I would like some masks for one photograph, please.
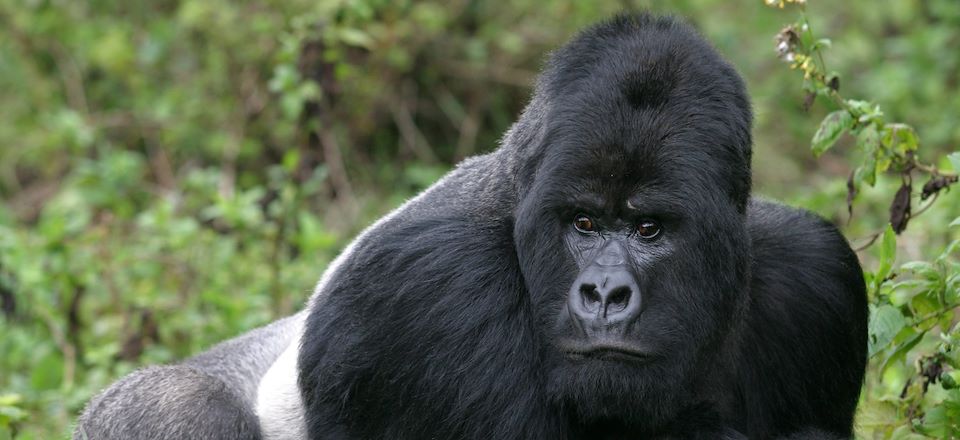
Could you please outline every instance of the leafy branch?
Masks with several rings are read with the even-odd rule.
[[[852,205],[862,185],[875,186],[877,173],[892,173],[902,180],[890,203],[889,225],[874,234],[863,248],[880,243],[874,270],[864,273],[870,297],[870,319],[868,327],[868,352],[871,362],[865,387],[865,397],[858,412],[858,437],[907,439],[960,438],[960,273],[960,262],[956,258],[960,243],[954,236],[939,255],[928,261],[912,261],[895,268],[898,234],[905,230],[909,221],[927,210],[937,201],[938,196],[957,182],[960,169],[960,151],[946,156],[954,171],[943,171],[919,158],[920,141],[915,128],[902,122],[887,120],[879,105],[871,101],[846,98],[840,92],[840,76],[826,68],[823,52],[832,46],[830,40],[816,37],[806,16],[806,0],[765,0],[766,5],[783,8],[787,4],[794,4],[800,9],[800,19],[777,33],[776,46],[779,57],[793,69],[803,73],[804,108],[808,109],[819,97],[836,108],[823,119],[811,142],[812,152],[818,156],[834,147],[845,133],[853,138],[855,147],[862,157],[847,179],[847,208],[852,217]],[[927,202],[914,211],[911,206],[915,177],[926,180],[919,192],[919,199]],[[959,216],[945,227],[960,227]]]
[[[838,74],[827,69],[822,52],[832,46],[829,39],[816,37],[806,16],[804,0],[765,0],[768,5],[782,8],[787,3],[797,4],[801,13],[798,21],[782,29],[776,36],[776,49],[780,58],[790,64],[790,68],[802,72],[804,79],[803,87],[807,94],[804,104],[805,109],[809,108],[819,96],[839,108],[825,117],[811,140],[811,149],[817,157],[833,148],[844,133],[854,136],[856,147],[865,159],[854,169],[847,181],[848,194],[847,199],[848,213],[852,216],[852,205],[862,185],[875,186],[877,174],[889,171],[898,174],[902,184],[890,204],[890,223],[897,234],[905,230],[910,219],[920,214],[923,210],[912,212],[911,200],[915,173],[926,175],[920,194],[920,200],[928,200],[957,182],[960,165],[960,151],[947,156],[955,172],[945,172],[919,158],[917,154],[920,144],[916,130],[906,123],[887,120],[879,105],[871,101],[846,98],[840,92],[840,78]],[[878,232],[869,243],[876,239]]]

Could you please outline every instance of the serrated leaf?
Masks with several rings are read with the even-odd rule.
[[[849,112],[845,110],[838,110],[827,115],[821,123],[811,142],[811,147],[814,155],[819,156],[831,148],[843,133],[851,128],[854,122]]]

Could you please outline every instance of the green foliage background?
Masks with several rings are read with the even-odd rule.
[[[804,112],[801,80],[775,55],[773,35],[796,18],[796,11],[767,8],[758,0],[605,1],[351,0],[0,0],[0,438],[65,438],[81,405],[95,392],[140,365],[173,361],[300,308],[327,263],[361,228],[434,181],[461,158],[492,149],[528,98],[531,82],[546,53],[586,25],[625,9],[648,9],[687,16],[739,69],[751,90],[755,112],[755,192],[817,211],[841,224],[855,247],[886,226],[889,201],[900,182],[896,176],[880,175],[874,188],[863,188],[848,222],[845,179],[861,159],[847,136],[817,160],[809,152],[810,141],[821,119],[835,108],[825,101]],[[953,0],[820,2],[806,7],[809,22],[834,41],[825,62],[840,75],[843,95],[877,101],[889,119],[916,127],[926,159],[949,171],[946,154],[960,148],[960,6]],[[942,356],[936,378],[949,376],[956,367],[954,306],[934,304],[937,321],[925,331],[912,320],[912,298],[890,302],[890,294],[918,287],[874,284],[874,333],[877,353],[865,386],[857,435],[868,439],[960,436],[960,394],[925,372],[933,356]],[[946,192],[898,238],[859,253],[871,277],[885,265],[916,260],[933,265],[936,288],[957,297],[956,253],[943,252],[959,230],[948,226],[960,212],[960,195]]]

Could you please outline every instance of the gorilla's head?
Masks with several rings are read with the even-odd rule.
[[[693,381],[711,381],[709,367],[722,360],[721,351],[740,318],[747,294],[749,239],[745,230],[745,210],[750,190],[750,108],[744,87],[736,72],[690,28],[670,18],[630,15],[591,28],[552,55],[529,107],[503,144],[518,177],[519,202],[515,216],[515,243],[548,358],[547,383],[552,400],[586,423],[613,420],[639,425],[664,419],[692,400]]]

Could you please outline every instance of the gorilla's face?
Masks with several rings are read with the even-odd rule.
[[[732,324],[736,324],[746,293],[748,243],[743,215],[725,189],[723,168],[710,158],[718,147],[697,142],[703,138],[668,129],[683,113],[670,117],[632,110],[604,116],[602,124],[575,110],[559,118],[566,122],[549,127],[543,143],[544,153],[531,185],[518,207],[515,234],[519,258],[545,344],[548,361],[547,385],[554,402],[584,422],[622,421],[639,425],[659,423],[690,401],[697,380],[709,380],[708,366],[715,362]]]

